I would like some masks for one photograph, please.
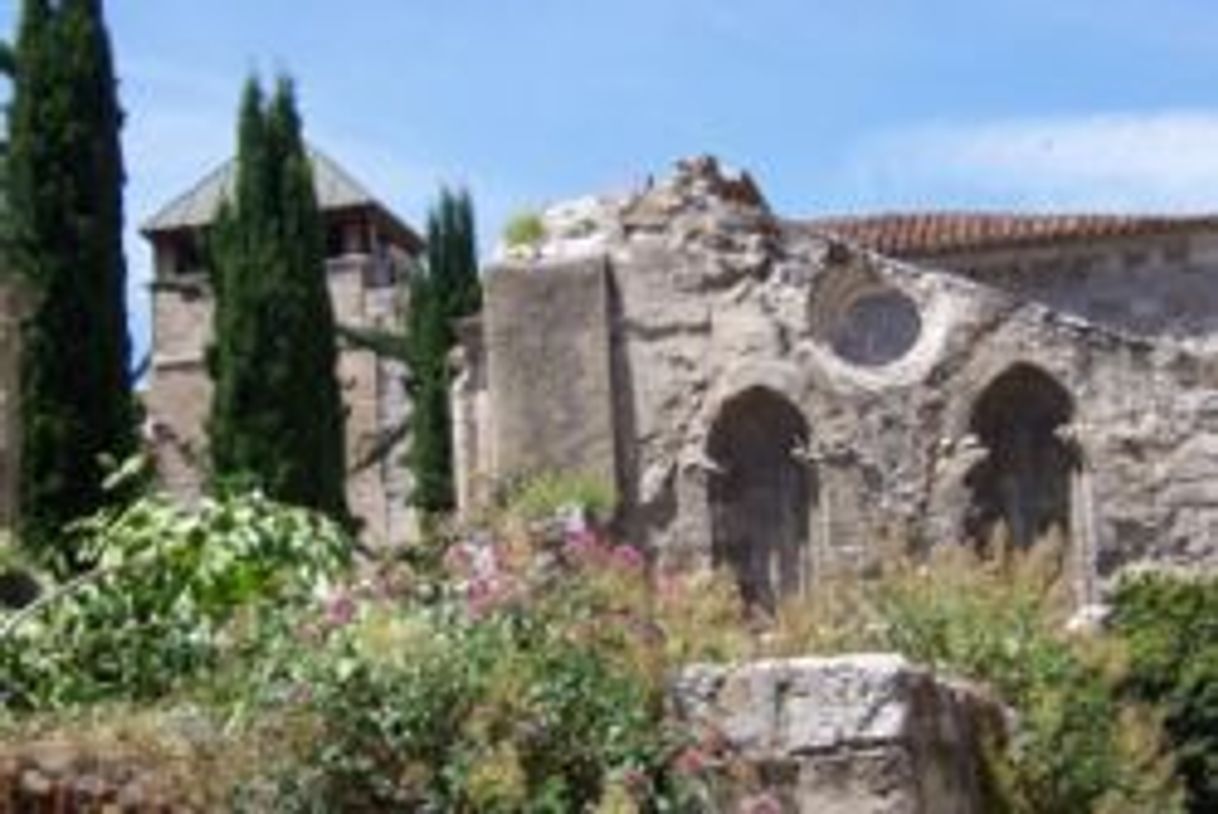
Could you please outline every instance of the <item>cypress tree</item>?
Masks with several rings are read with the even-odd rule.
[[[407,342],[413,395],[412,438],[407,461],[415,480],[412,503],[427,512],[441,512],[454,507],[454,487],[449,399],[451,380],[448,357],[455,343],[455,321],[478,311],[481,304],[481,288],[478,273],[473,205],[467,192],[442,189],[438,201],[428,215],[427,264],[411,281],[410,313],[407,328]]]
[[[350,520],[346,505],[343,412],[336,373],[337,356],[334,317],[326,283],[323,227],[292,83],[285,78],[279,81],[272,99],[266,100],[256,79],[247,82],[240,111],[235,191],[214,226],[212,274],[215,293],[215,342],[208,355],[215,386],[209,428],[214,481],[220,485],[235,481],[260,488],[278,500],[318,509],[345,523]]]
[[[135,409],[131,391],[125,293],[126,272],[121,240],[123,167],[119,135],[121,122],[111,50],[100,0],[24,0],[13,62],[14,81],[8,166],[10,263],[34,301],[22,329],[20,413],[22,425],[19,518],[21,540],[61,573],[88,566],[84,553],[74,549],[63,530],[66,523],[96,511],[109,500],[102,485],[106,458],[121,459],[136,450]]]

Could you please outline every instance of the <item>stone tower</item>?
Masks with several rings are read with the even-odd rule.
[[[199,497],[209,459],[204,428],[210,405],[211,382],[204,363],[212,327],[212,299],[204,249],[205,235],[235,181],[235,161],[228,161],[150,218],[140,229],[151,245],[154,259],[152,360],[146,399],[149,429],[163,485],[173,494],[188,501]],[[360,328],[397,328],[401,323],[401,278],[417,259],[424,242],[415,231],[329,157],[311,149],[315,185],[326,232],[326,275],[338,325]],[[339,377],[347,414],[348,500],[352,510],[364,523],[366,541],[376,544],[395,544],[408,536],[407,476],[400,462],[401,451],[391,437],[408,413],[402,366],[364,350],[340,346]]]

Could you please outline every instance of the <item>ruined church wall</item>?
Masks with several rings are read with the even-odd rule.
[[[1055,476],[1063,482],[1062,531],[1069,537],[1070,571],[1080,601],[1094,600],[1118,570],[1136,564],[1218,569],[1218,455],[1218,366],[1201,344],[1164,336],[1141,338],[1029,296],[968,279],[957,271],[899,262],[778,225],[749,183],[726,180],[707,163],[679,167],[676,177],[623,199],[593,201],[547,216],[548,242],[512,263],[517,301],[505,309],[526,324],[547,323],[548,343],[558,347],[570,325],[549,324],[535,305],[567,270],[601,262],[608,268],[609,370],[587,381],[604,381],[610,393],[622,536],[653,550],[661,568],[694,568],[715,563],[716,508],[711,487],[723,469],[711,453],[713,435],[732,404],[751,391],[767,392],[799,413],[807,433],[789,453],[807,465],[806,562],[811,582],[841,569],[857,569],[892,550],[882,543],[892,537],[928,545],[962,542],[976,504],[976,471],[988,452],[977,440],[974,415],[999,378],[1023,364],[1065,394],[1068,415],[1052,428],[1053,447],[1070,459]],[[502,424],[497,376],[517,388],[512,410],[550,411],[547,388],[569,381],[570,365],[540,365],[536,346],[521,345],[504,355],[515,339],[487,330],[491,445],[526,444],[534,459],[581,464],[569,447],[555,455],[545,426]],[[603,449],[602,423],[593,423],[584,439]],[[492,269],[487,313],[499,307]],[[771,536],[760,515],[757,540]],[[1012,404],[1014,416],[1031,406]]]
[[[1207,485],[1218,481],[1218,463],[1214,443],[1218,436],[1218,371],[1201,356],[1177,346],[1134,341],[1084,325],[1062,324],[1052,313],[1024,305],[1001,323],[971,335],[972,351],[961,358],[959,370],[943,384],[947,407],[935,425],[915,424],[912,431],[941,440],[932,450],[932,490],[927,515],[932,536],[947,537],[966,510],[971,496],[965,482],[970,458],[959,442],[968,435],[971,412],[987,386],[1015,362],[1029,363],[1050,375],[1070,395],[1074,412],[1068,434],[1079,455],[1071,486],[1070,541],[1077,595],[1092,600],[1122,568],[1139,565],[1178,568],[1218,568],[1218,525],[1214,518],[1218,491]]]
[[[1113,329],[1147,336],[1208,337],[1218,335],[1218,232],[1193,232],[1189,233],[1103,239],[1074,244],[1061,242],[1049,246],[956,253],[918,261],[926,265],[956,270],[977,281]]]
[[[717,416],[731,397],[758,386],[776,392],[798,407],[807,420],[815,459],[815,494],[809,538],[813,575],[864,566],[891,533],[938,543],[963,540],[963,521],[973,495],[965,481],[976,457],[965,448],[972,410],[988,385],[1019,362],[1033,365],[1060,383],[1072,399],[1081,467],[1071,487],[1072,572],[1080,598],[1092,598],[1119,568],[1138,563],[1188,567],[1218,567],[1218,521],[1215,517],[1218,475],[1218,383],[1215,366],[1183,347],[1140,342],[1061,317],[1046,308],[936,273],[862,254],[852,261],[862,272],[825,264],[824,247],[785,245],[782,260],[770,259],[723,278],[691,272],[705,262],[637,238],[613,263],[615,284],[621,291],[619,322],[619,430],[630,435],[626,485],[630,534],[646,542],[676,568],[710,562],[711,518],[707,500],[707,441]],[[874,368],[854,365],[837,357],[813,319],[817,298],[832,278],[853,273],[888,281],[917,303],[922,319],[919,338],[900,360]]]

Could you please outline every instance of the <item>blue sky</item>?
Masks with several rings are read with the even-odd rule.
[[[154,0],[111,0],[107,5],[127,112],[128,218],[132,227],[230,153],[235,106],[242,80],[250,71],[291,73],[298,81],[309,137],[409,219],[418,221],[439,183],[467,184],[474,193],[487,246],[511,212],[586,193],[626,189],[685,155],[708,152],[754,172],[774,207],[787,214],[937,207],[1118,210],[1191,210],[1218,208],[1218,3],[1213,0],[610,0]],[[148,254],[133,233],[129,241],[134,334],[146,346]],[[19,1],[1,0],[0,24],[11,32]]]

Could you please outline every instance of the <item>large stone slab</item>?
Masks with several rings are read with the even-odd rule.
[[[488,274],[485,319],[490,400],[494,405],[492,448],[496,475],[501,478],[547,471],[587,474],[613,485],[616,473],[609,338],[609,294],[607,268],[603,257],[549,262],[533,265],[501,265]]]
[[[691,666],[682,671],[672,686],[671,699],[676,716],[721,745],[714,764],[725,778],[725,798],[719,801],[724,810],[733,810],[744,797],[766,794],[782,801],[786,811],[830,814],[979,814],[984,811],[982,748],[983,734],[1000,726],[1001,711],[974,692],[942,680],[898,656],[884,654],[758,661],[732,666]]]

